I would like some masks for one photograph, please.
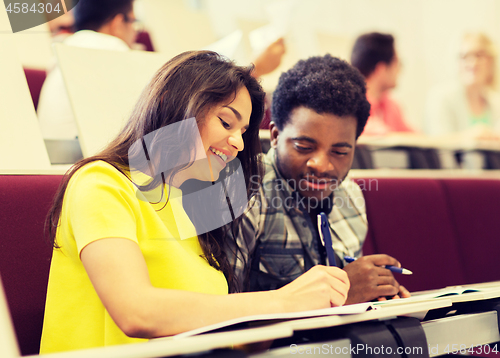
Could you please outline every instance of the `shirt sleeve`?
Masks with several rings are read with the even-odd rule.
[[[391,131],[402,132],[415,132],[415,130],[408,125],[405,120],[402,112],[400,107],[398,103],[391,99],[387,103],[388,107],[388,119],[389,123],[388,124],[391,130]]]
[[[139,211],[139,204],[133,185],[127,177],[109,164],[101,163],[91,163],[80,169],[71,180],[65,195],[65,199],[63,211],[71,228],[72,233],[77,245],[78,255],[87,244],[103,238],[125,238],[137,242],[136,227],[136,218]]]

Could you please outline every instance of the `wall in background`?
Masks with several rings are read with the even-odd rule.
[[[199,49],[238,30],[243,31],[242,42],[234,57],[240,64],[248,64],[255,56],[248,35],[253,31],[267,25],[267,30],[260,33],[262,42],[281,34],[285,36],[288,50],[281,67],[274,73],[263,77],[263,84],[266,90],[272,91],[282,71],[290,67],[299,59],[328,52],[341,58],[348,59],[353,41],[359,34],[370,31],[390,32],[396,37],[397,49],[403,65],[398,87],[392,94],[401,104],[408,122],[417,128],[421,127],[427,93],[434,85],[456,79],[459,40],[466,31],[483,31],[500,47],[500,1],[492,0],[334,0],[136,0],[136,13],[150,31],[158,50],[172,56],[187,49]],[[23,65],[42,68],[49,66],[51,54],[48,29],[35,28],[14,36]]]
[[[293,9],[284,11],[288,17],[286,39],[292,50],[281,69],[285,69],[298,59],[328,52],[348,60],[351,45],[359,34],[370,31],[390,32],[396,37],[397,49],[403,65],[398,87],[393,94],[400,102],[408,121],[417,128],[421,127],[427,93],[432,86],[443,82],[456,80],[458,52],[460,38],[467,31],[483,31],[500,47],[500,2],[493,0],[415,0],[411,1],[391,0],[253,0],[198,0],[197,4],[200,11],[206,11],[211,20],[212,28],[215,34],[220,37],[228,34],[236,29],[242,22],[259,24],[274,23],[279,27],[281,22],[285,21],[280,15],[269,11],[269,7],[279,5]],[[264,82],[267,89],[272,88],[276,82],[279,74],[271,74]],[[193,2],[185,1],[186,6],[192,6]]]

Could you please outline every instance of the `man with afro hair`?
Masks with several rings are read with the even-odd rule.
[[[352,164],[357,139],[363,131],[370,113],[370,105],[366,98],[365,80],[359,71],[344,61],[329,55],[302,60],[281,76],[272,100],[272,120],[270,127],[271,149],[264,157],[265,173],[260,191],[251,201],[249,208],[244,215],[237,238],[239,249],[231,248],[238,253],[231,257],[237,280],[242,291],[274,290],[294,280],[315,265],[326,265],[326,251],[317,230],[317,215],[323,211],[328,217],[337,264],[347,272],[351,284],[346,303],[356,303],[389,297],[408,297],[408,291],[395,280],[391,272],[384,265],[400,265],[397,260],[387,255],[372,255],[361,257],[361,250],[367,231],[367,221],[363,195],[358,185],[346,178]],[[348,265],[343,256],[359,258]]]

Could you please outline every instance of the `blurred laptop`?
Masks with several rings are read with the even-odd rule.
[[[0,357],[7,358],[16,358],[21,357],[18,345],[7,302],[2,283],[0,278]]]
[[[44,141],[51,164],[73,164],[84,157],[81,150],[80,144],[78,139],[61,140],[57,139],[45,139]]]

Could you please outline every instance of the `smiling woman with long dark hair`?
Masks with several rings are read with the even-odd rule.
[[[252,68],[239,67],[212,52],[201,51],[184,53],[168,61],[157,73],[143,92],[129,120],[119,135],[100,153],[75,164],[63,181],[47,220],[49,235],[54,248],[49,281],[41,348],[41,353],[87,348],[134,342],[142,338],[166,336],[245,315],[284,312],[327,307],[344,304],[349,286],[346,274],[337,268],[316,268],[291,284],[276,291],[227,295],[232,275],[223,247],[225,223],[236,226],[247,199],[256,188],[260,174],[258,156],[260,150],[258,129],[263,113],[263,91],[251,74]],[[183,189],[186,183],[193,180],[210,184],[200,191]]]

